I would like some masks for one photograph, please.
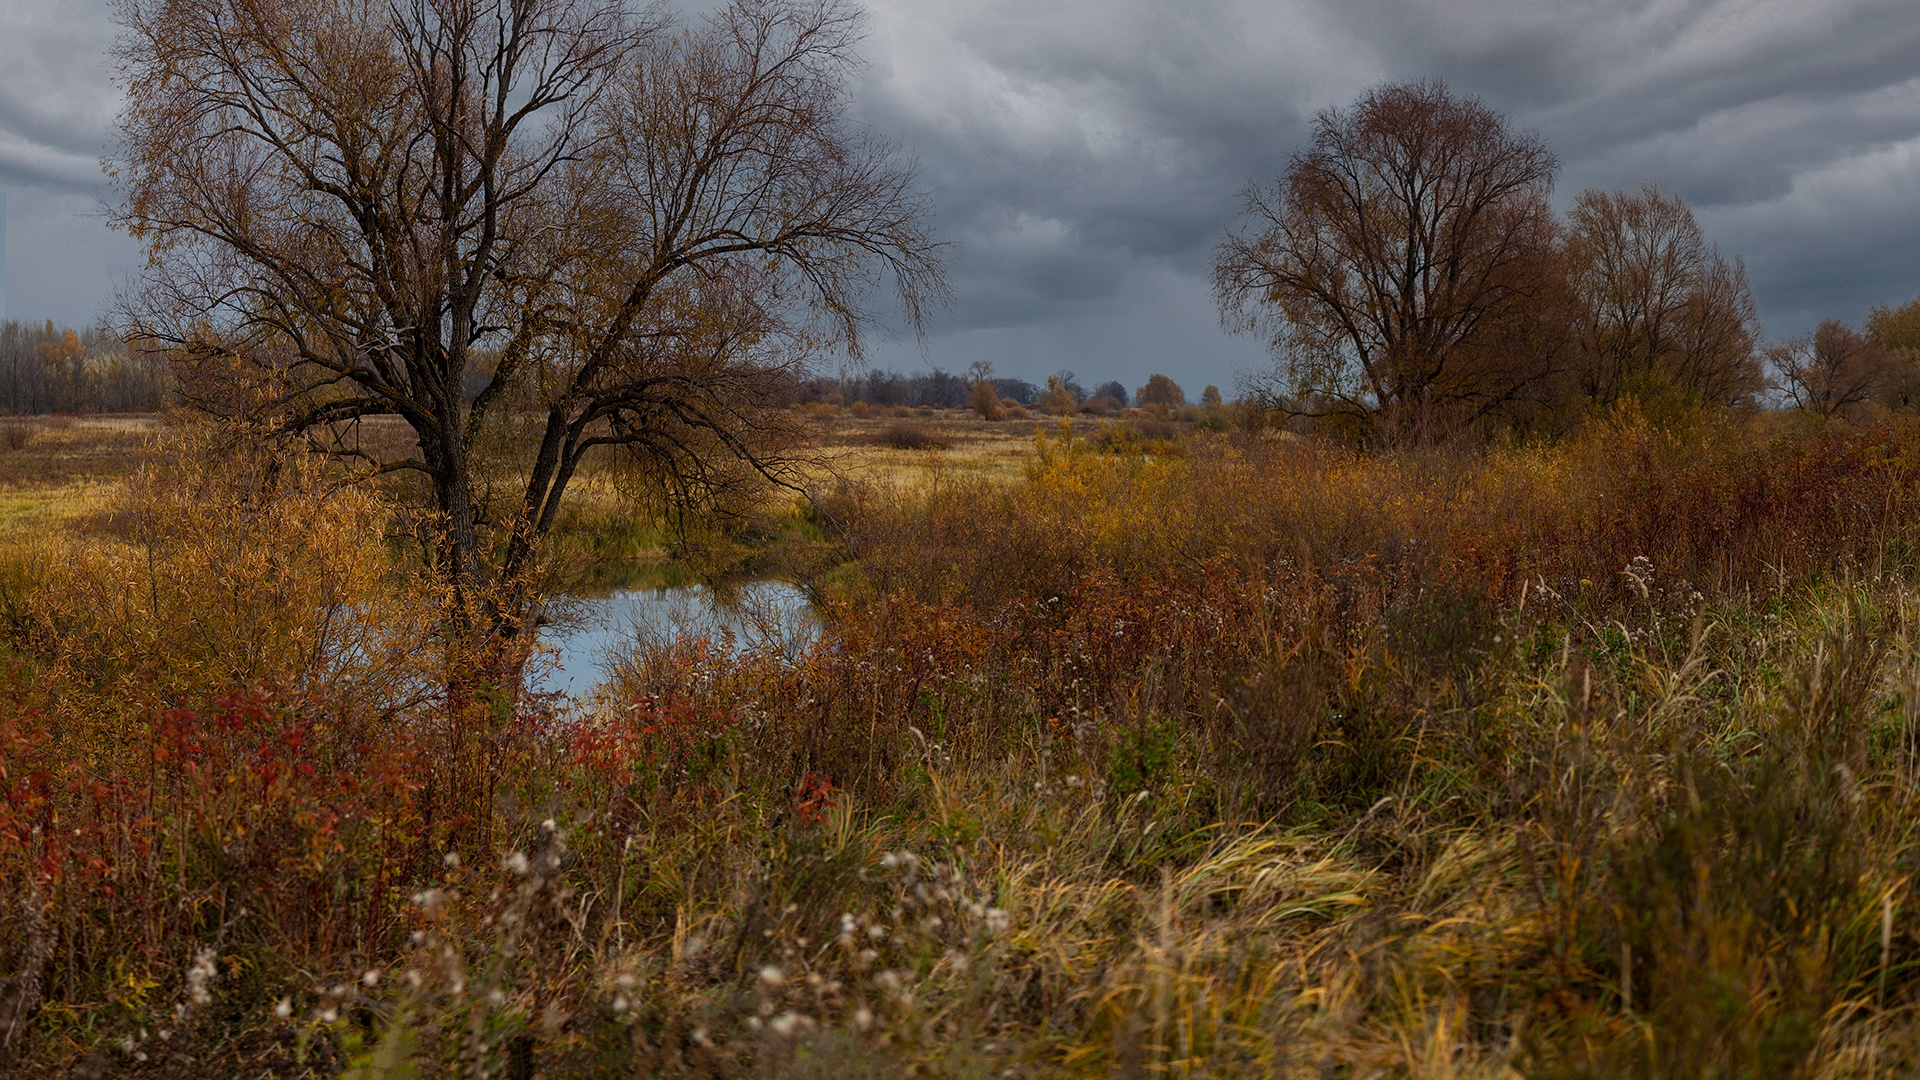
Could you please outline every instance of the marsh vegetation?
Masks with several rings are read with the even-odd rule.
[[[1913,797],[1920,737],[1914,644],[1920,429],[1899,417],[1868,426],[1701,408],[1654,418],[1629,400],[1556,442],[1381,453],[1270,433],[1178,426],[1165,453],[1125,452],[1099,421],[1008,435],[1004,424],[940,414],[955,450],[893,450],[872,439],[891,419],[809,414],[847,453],[807,521],[774,498],[728,542],[807,567],[825,632],[795,651],[658,635],[630,643],[595,709],[450,699],[445,666],[464,663],[388,500],[313,464],[149,422],[144,450],[84,421],[52,436],[100,473],[8,488],[48,526],[10,532],[4,596],[10,654],[0,841],[8,908],[1,1020],[13,1073],[306,1075],[495,1072],[510,1075],[1120,1074],[1293,1075],[1894,1075],[1914,1063]]]

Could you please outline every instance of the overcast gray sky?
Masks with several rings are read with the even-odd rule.
[[[863,115],[917,158],[955,256],[955,299],[925,344],[883,344],[874,359],[885,367],[962,369],[978,358],[1031,380],[1061,369],[1138,386],[1150,371],[1166,371],[1194,391],[1266,362],[1258,343],[1220,333],[1204,270],[1245,182],[1281,171],[1313,114],[1382,81],[1438,76],[1542,135],[1562,158],[1561,205],[1584,187],[1656,183],[1686,197],[1721,250],[1745,258],[1770,334],[1789,335],[1826,316],[1858,321],[1871,305],[1920,295],[1920,3],[1893,0],[871,0]],[[117,103],[104,53],[114,31],[103,0],[0,0],[0,190],[8,191],[7,315],[82,324],[96,317],[138,260],[131,243],[104,228],[100,163]]]

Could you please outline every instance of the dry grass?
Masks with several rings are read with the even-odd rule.
[[[0,455],[0,549],[17,551],[42,545],[64,534],[95,530],[108,523],[104,515],[127,477],[138,467],[144,447],[164,429],[159,418],[148,416],[122,417],[39,417],[31,419],[32,436],[25,445]]]
[[[918,486],[934,475],[949,477],[960,476],[1010,482],[1020,479],[1033,454],[1037,434],[1057,431],[1062,422],[1054,417],[986,422],[968,411],[952,410],[914,418],[912,428],[948,445],[931,447],[900,447],[890,445],[885,432],[902,422],[892,417],[858,418],[839,410],[815,414],[813,421],[821,462],[812,472],[818,485],[840,479],[884,485]],[[1069,422],[1072,430],[1083,435],[1096,429],[1097,420],[1077,419]]]
[[[637,644],[602,711],[561,717],[535,703],[407,695],[461,656],[407,611],[430,607],[366,543],[378,500],[334,504],[300,481],[243,499],[247,470],[176,471],[126,487],[118,507],[142,542],[72,539],[74,572],[8,595],[18,667],[0,736],[0,902],[23,914],[0,932],[0,1058],[15,1073],[374,1075],[1627,1077],[1911,1075],[1916,1066],[1920,756],[1920,427],[1798,428],[1712,414],[1655,424],[1626,410],[1563,444],[1466,453],[1364,455],[1322,445],[1176,433],[1177,453],[1149,454],[1089,423],[1066,436],[942,417],[953,450],[895,452],[865,441],[894,418],[834,419],[827,436],[871,464],[829,498],[841,566],[820,580],[829,637],[796,656],[686,641]],[[186,510],[220,498],[254,539],[241,545]],[[347,609],[355,645],[316,648]],[[113,612],[113,597],[159,606],[149,619]],[[594,487],[581,531],[616,500]]]

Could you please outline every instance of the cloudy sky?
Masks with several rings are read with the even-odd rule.
[[[1657,183],[1692,202],[1713,242],[1746,261],[1770,334],[1792,334],[1827,316],[1858,321],[1871,305],[1920,295],[1920,7],[1911,0],[872,0],[862,113],[916,158],[955,254],[955,299],[926,342],[883,345],[875,359],[885,367],[961,369],[979,358],[1030,380],[1067,368],[1089,382],[1166,371],[1194,390],[1265,362],[1257,342],[1220,333],[1204,269],[1247,181],[1277,175],[1318,109],[1344,104],[1378,82],[1438,76],[1542,135],[1562,159],[1561,204],[1586,187]],[[76,323],[93,320],[138,260],[133,247],[102,224],[100,164],[117,102],[104,55],[114,30],[103,0],[0,0],[0,191],[8,192],[7,315]]]

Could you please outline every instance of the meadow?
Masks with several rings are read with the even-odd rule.
[[[638,638],[590,703],[448,693],[449,673],[467,663],[393,491],[348,484],[318,462],[163,420],[41,422],[0,458],[0,595],[6,695],[0,738],[0,1070],[17,1076],[827,1076],[1854,1077],[1911,1075],[1920,1064],[1916,785],[1920,773],[1920,423],[1637,404],[1629,398],[1553,440],[1369,451],[1206,417],[979,420],[955,412],[807,413],[824,452],[799,495],[769,492],[723,528],[635,518],[620,475],[594,475],[550,552],[555,591],[685,574],[778,573],[806,585],[827,629],[802,651]]]

